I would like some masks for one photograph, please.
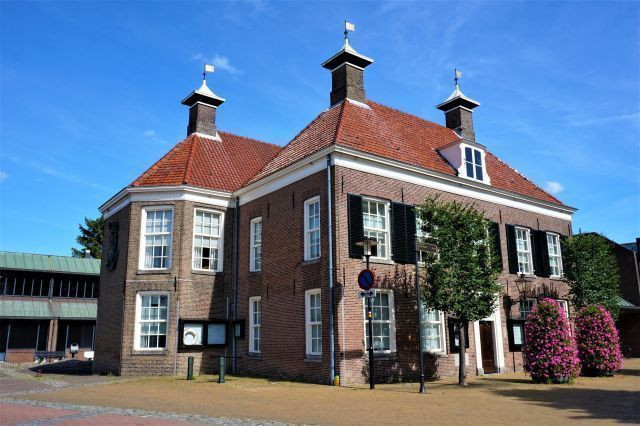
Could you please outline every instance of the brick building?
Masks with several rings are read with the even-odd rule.
[[[570,235],[573,210],[501,161],[474,137],[472,110],[480,104],[462,93],[456,83],[454,93],[437,106],[445,114],[445,127],[375,102],[365,97],[364,72],[374,61],[354,50],[345,39],[344,47],[322,65],[331,72],[330,105],[283,148],[217,130],[216,115],[224,100],[212,92],[205,83],[181,102],[189,107],[188,137],[100,208],[105,218],[105,261],[102,265],[95,370],[120,374],[171,374],[185,372],[188,356],[194,356],[196,372],[216,372],[216,356],[228,355],[230,368],[242,374],[292,378],[326,383],[339,374],[343,383],[365,382],[368,374],[363,300],[358,297],[357,274],[365,265],[357,243],[366,236],[378,240],[377,256],[370,260],[377,277],[373,336],[379,381],[416,379],[418,359],[418,318],[411,249],[415,229],[399,219],[430,194],[475,204],[494,224],[505,268],[499,279],[505,289],[492,316],[468,326],[469,374],[521,369],[522,322],[541,293],[565,300],[568,292],[562,280],[561,236]],[[422,315],[424,358],[429,376],[452,375],[456,372],[458,335],[446,313],[427,310]]]
[[[71,357],[70,346],[74,343],[78,345],[78,357],[82,359],[85,353],[94,350],[97,303],[99,292],[99,282],[100,260],[96,259],[9,252],[1,251],[0,256],[0,361],[15,362],[33,362],[38,359]]]

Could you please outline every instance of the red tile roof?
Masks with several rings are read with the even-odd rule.
[[[457,171],[438,153],[437,149],[460,138],[453,130],[410,114],[367,100],[368,109],[347,101],[322,113],[301,132],[268,164],[248,182],[251,183],[270,175],[332,144],[343,146],[446,174],[455,176]],[[493,187],[515,192],[523,195],[558,204],[562,203],[493,155],[487,151],[486,162],[487,170]]]
[[[189,185],[211,189],[231,192],[240,188],[245,184],[280,152],[281,147],[271,144],[225,132],[219,132],[221,141],[192,134],[174,147],[164,156],[133,182],[131,186]]]
[[[458,172],[438,153],[437,149],[460,138],[453,130],[410,114],[367,100],[368,108],[347,101],[321,113],[287,145],[283,148],[270,144],[220,131],[222,142],[192,134],[176,146],[160,160],[133,182],[132,186],[178,185],[185,184],[224,191],[233,191],[264,178],[331,145],[339,145],[453,176]],[[562,203],[487,151],[486,160],[487,171],[493,187],[514,192],[541,200],[558,204]]]

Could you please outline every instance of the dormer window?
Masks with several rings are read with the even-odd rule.
[[[464,161],[465,160],[466,173],[467,177],[481,181],[484,181],[483,165],[482,156],[483,152],[478,149],[466,146],[464,149],[465,155]]]

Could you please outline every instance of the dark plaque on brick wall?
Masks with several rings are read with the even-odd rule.
[[[108,238],[109,244],[107,252],[107,261],[106,266],[108,270],[114,270],[116,266],[119,253],[118,244],[119,222],[109,222],[108,227],[109,234]]]

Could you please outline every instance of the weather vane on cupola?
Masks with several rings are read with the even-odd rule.
[[[213,65],[207,64],[205,62],[204,66],[202,76],[203,74],[203,82],[206,81],[206,74],[209,73],[213,73],[215,69]]]
[[[344,22],[345,26],[344,35],[345,40],[348,40],[348,35],[349,31],[354,32],[355,30],[355,24],[349,22],[345,20]]]
[[[456,68],[454,68],[454,78],[456,88],[458,85],[458,81],[462,76],[462,72],[460,71]]]

